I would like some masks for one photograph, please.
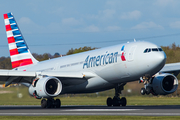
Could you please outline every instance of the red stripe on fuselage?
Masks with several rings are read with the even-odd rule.
[[[12,62],[12,68],[14,68],[27,65],[33,64],[32,60],[29,58],[30,59],[25,59],[17,61]]]
[[[19,54],[18,49],[16,47],[15,49],[11,49],[10,52],[10,56],[14,56],[13,55]]]

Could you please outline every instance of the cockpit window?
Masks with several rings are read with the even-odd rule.
[[[147,49],[145,49],[144,52],[145,53],[149,50]]]
[[[159,50],[159,52],[163,51],[162,48],[146,48],[144,51],[144,53],[154,52],[158,52]]]
[[[157,51],[158,53],[158,49],[156,48],[152,48],[152,51]]]
[[[163,51],[162,48],[158,48],[159,51]]]

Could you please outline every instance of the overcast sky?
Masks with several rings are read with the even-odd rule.
[[[8,48],[3,16],[4,13],[12,12],[14,14],[15,18],[28,45],[32,53],[39,53],[37,54],[49,53],[53,54],[57,52],[61,54],[65,54],[71,48],[77,48],[85,46],[98,47],[104,47],[123,43],[128,42],[133,42],[134,38],[138,41],[149,41],[156,44],[160,46],[168,46],[174,42],[178,45],[180,44],[180,0],[50,0],[3,0],[0,4],[0,15],[1,13],[0,21],[0,56],[9,56],[9,52]]]

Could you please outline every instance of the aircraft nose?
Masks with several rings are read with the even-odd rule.
[[[161,53],[157,53],[155,56],[156,60],[154,61],[156,61],[156,65],[157,65],[159,69],[163,69],[161,68],[165,65],[166,61],[166,54],[163,52],[159,52]]]
[[[166,54],[163,52],[159,54],[158,57],[159,61],[165,64],[166,60]]]
[[[147,67],[151,69],[150,71],[152,72],[150,72],[152,76],[153,75],[160,71],[164,66],[166,62],[166,54],[162,51],[163,52],[158,52],[154,53],[156,52],[152,53],[149,57],[149,60],[146,61],[150,61],[146,64],[148,64]]]

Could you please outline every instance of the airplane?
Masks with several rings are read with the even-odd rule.
[[[0,69],[0,81],[5,81],[5,87],[13,83],[19,83],[24,85],[28,87],[29,94],[33,96],[37,99],[41,99],[41,108],[50,108],[52,107],[57,108],[61,108],[61,103],[60,99],[55,99],[53,98],[63,94],[70,94],[91,93],[103,91],[115,88],[115,94],[113,98],[109,97],[106,99],[107,106],[126,106],[127,102],[125,97],[120,98],[121,91],[123,90],[126,83],[134,81],[138,81],[143,82],[145,87],[141,89],[141,94],[165,95],[175,92],[178,86],[178,81],[175,74],[169,74],[174,71],[170,64],[164,67],[166,60],[166,55],[162,49],[158,46],[152,43],[143,41],[131,42],[126,43],[98,49],[71,55],[61,57],[43,61],[39,62],[33,57],[25,41],[12,13],[5,13],[4,16],[5,25],[10,55],[13,70],[8,70]]]

